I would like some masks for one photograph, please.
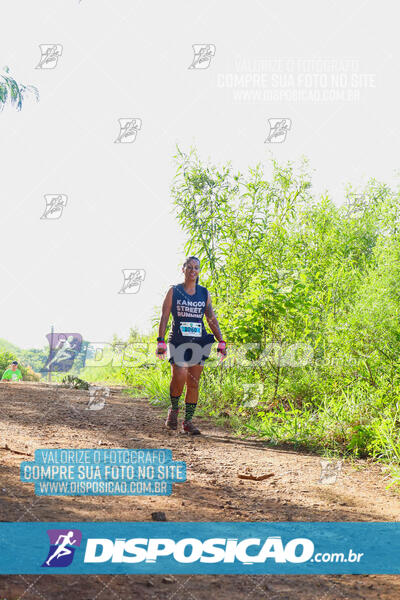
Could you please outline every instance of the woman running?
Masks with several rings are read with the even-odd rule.
[[[169,361],[172,369],[172,377],[170,385],[170,394],[171,404],[165,424],[167,428],[176,430],[178,425],[179,399],[186,383],[185,408],[185,415],[182,425],[183,432],[193,435],[199,435],[200,431],[192,422],[198,399],[198,392],[199,380],[204,366],[204,362],[209,356],[215,336],[219,342],[217,350],[224,358],[226,354],[226,344],[222,336],[217,319],[212,307],[210,295],[206,288],[198,284],[200,268],[200,262],[198,258],[192,256],[185,259],[182,269],[184,276],[184,283],[172,286],[167,293],[162,308],[162,315],[160,320],[157,354],[165,354],[167,347],[164,337],[170,314],[172,311],[173,321],[168,340]],[[213,334],[207,334],[203,321],[204,314]]]

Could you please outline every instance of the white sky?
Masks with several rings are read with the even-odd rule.
[[[272,154],[281,162],[307,156],[314,170],[314,192],[329,191],[337,203],[343,202],[344,184],[361,185],[373,176],[394,186],[399,153],[398,69],[398,3],[355,1],[348,3],[331,1],[279,2],[246,0],[139,2],[131,0],[3,0],[0,42],[0,74],[6,64],[18,82],[38,86],[41,101],[26,100],[21,112],[7,107],[0,115],[1,207],[0,264],[0,336],[23,347],[44,347],[51,323],[57,331],[78,332],[91,342],[108,341],[114,333],[125,337],[131,325],[148,331],[154,306],[159,306],[169,285],[179,282],[184,240],[171,209],[170,187],[174,173],[173,156],[177,142],[185,151],[194,143],[201,157],[220,164],[229,160],[242,172]],[[67,194],[68,203],[59,220],[40,220],[45,206],[44,194]],[[118,294],[122,284],[122,269],[144,269],[147,274],[138,294]],[[291,118],[291,128],[284,143],[267,144],[268,118]],[[114,144],[119,131],[118,118],[141,118],[142,127],[133,143]],[[207,69],[189,69],[193,56],[192,44],[213,43],[217,51]],[[41,57],[39,44],[62,44],[63,50],[55,69],[35,69]],[[343,88],[334,88],[329,102],[316,99],[335,81],[323,60],[333,60]],[[276,91],[281,97],[239,97],[245,89],[261,94]],[[314,96],[295,100],[293,85]],[[244,74],[246,79],[232,85],[235,75]]]

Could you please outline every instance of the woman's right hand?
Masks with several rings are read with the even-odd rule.
[[[165,342],[166,341],[160,341],[157,344],[156,356],[164,356],[167,350],[167,346]]]

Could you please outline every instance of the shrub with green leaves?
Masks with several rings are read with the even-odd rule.
[[[9,67],[3,67],[3,73],[0,73],[0,110],[1,112],[8,101],[12,106],[16,106],[17,110],[21,110],[23,102],[26,96],[26,95],[33,94],[37,102],[39,99],[39,93],[37,88],[32,85],[25,85],[17,82],[9,73]]]

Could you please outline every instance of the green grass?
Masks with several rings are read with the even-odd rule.
[[[369,458],[387,465],[392,477],[391,485],[400,484],[400,451],[399,410],[396,403],[385,397],[384,403],[381,395],[372,396],[367,387],[361,385],[349,391],[328,392],[324,389],[320,393],[305,400],[285,394],[271,401],[273,394],[272,386],[265,385],[257,405],[253,407],[247,406],[243,386],[249,383],[249,373],[230,368],[210,368],[206,366],[201,379],[197,415],[210,418],[218,425],[228,427],[235,436],[253,436],[264,440],[273,446],[287,444],[296,449],[308,450],[327,457],[343,457],[350,460]],[[135,369],[130,375],[130,394],[136,397],[147,397],[151,404],[167,408],[169,404],[170,369],[168,364],[160,363],[149,369]],[[253,373],[253,383],[258,385],[259,381]]]

